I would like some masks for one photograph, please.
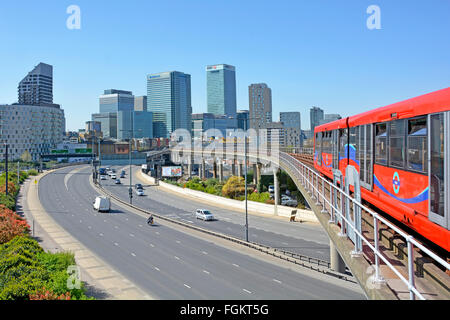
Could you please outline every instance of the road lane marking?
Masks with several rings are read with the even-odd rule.
[[[204,251],[201,252],[206,255],[208,254],[208,253]]]
[[[116,242],[113,244],[116,246],[120,245]]]
[[[102,237],[104,236],[103,233],[98,234]]]
[[[88,226],[88,229],[91,229],[91,226]]]
[[[281,243],[284,245],[288,245],[288,243],[284,242]]]
[[[246,289],[244,289],[242,290],[248,293],[251,294],[252,292]]]
[[[180,244],[181,243],[178,239],[176,242],[176,243]]]
[[[139,227],[143,227],[144,226],[140,224]]]
[[[116,226],[114,227],[117,229],[120,227]]]
[[[132,233],[128,234],[132,237],[135,237],[134,234],[130,234]]]
[[[152,244],[149,245],[153,248],[156,247]]]
[[[135,257],[136,257],[136,254],[132,253],[130,254]]]
[[[184,286],[190,289],[192,288],[186,284],[184,284]]]
[[[160,269],[156,267],[154,267],[155,270],[160,271]]]
[[[234,265],[233,266],[238,267],[240,266],[236,264],[232,264]]]
[[[211,273],[207,271],[208,270],[203,270],[203,272],[209,275]]]
[[[175,259],[180,260],[180,258],[176,256],[174,256]]]
[[[272,280],[278,283],[281,284],[282,282],[276,279],[274,279]]]
[[[161,233],[157,232],[155,233],[158,235]]]

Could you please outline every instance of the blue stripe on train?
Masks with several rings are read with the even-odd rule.
[[[428,200],[429,191],[429,187],[422,191],[418,196],[411,198],[406,199],[397,197],[388,191],[380,182],[374,174],[374,184],[384,192],[395,199],[404,203],[411,204],[419,203]]]

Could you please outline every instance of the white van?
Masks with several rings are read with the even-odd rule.
[[[100,212],[109,212],[110,210],[110,199],[107,197],[99,196],[97,197],[96,197],[94,202],[93,205],[94,210],[96,210]]]

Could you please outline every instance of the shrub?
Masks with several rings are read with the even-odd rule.
[[[59,296],[50,289],[51,290],[47,290],[44,286],[43,288],[37,290],[33,293],[29,295],[29,299],[32,300],[71,300],[70,293],[63,294],[59,295]]]
[[[0,244],[8,242],[18,235],[23,235],[29,232],[29,227],[26,221],[4,205],[0,205]]]
[[[267,200],[270,200],[270,194],[266,192],[262,193],[253,192],[248,195],[248,200],[264,203],[266,203]]]
[[[34,169],[32,169],[28,171],[28,173],[30,176],[34,176],[38,175],[38,172]]]
[[[227,197],[234,199],[238,199],[241,195],[245,193],[245,185],[244,178],[236,176],[231,176],[228,180],[222,189],[222,194]]]

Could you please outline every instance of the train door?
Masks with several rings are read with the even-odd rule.
[[[339,169],[339,130],[333,130],[332,133],[332,168],[335,169]]]
[[[315,142],[316,147],[315,152],[315,160],[318,166],[321,166],[322,164],[322,160],[321,162],[322,156],[322,132],[318,132],[316,133]]]
[[[429,220],[440,225],[448,230],[450,229],[450,217],[449,219],[450,203],[449,195],[450,187],[450,180],[449,176],[450,172],[450,139],[450,112],[446,112],[429,115],[429,134],[428,138],[429,150],[428,154],[429,170]]]
[[[360,176],[361,186],[369,190],[372,190],[373,184],[373,124],[363,125],[357,128],[357,137],[358,141],[356,142],[358,147],[357,152],[357,159],[359,160],[360,172]]]

